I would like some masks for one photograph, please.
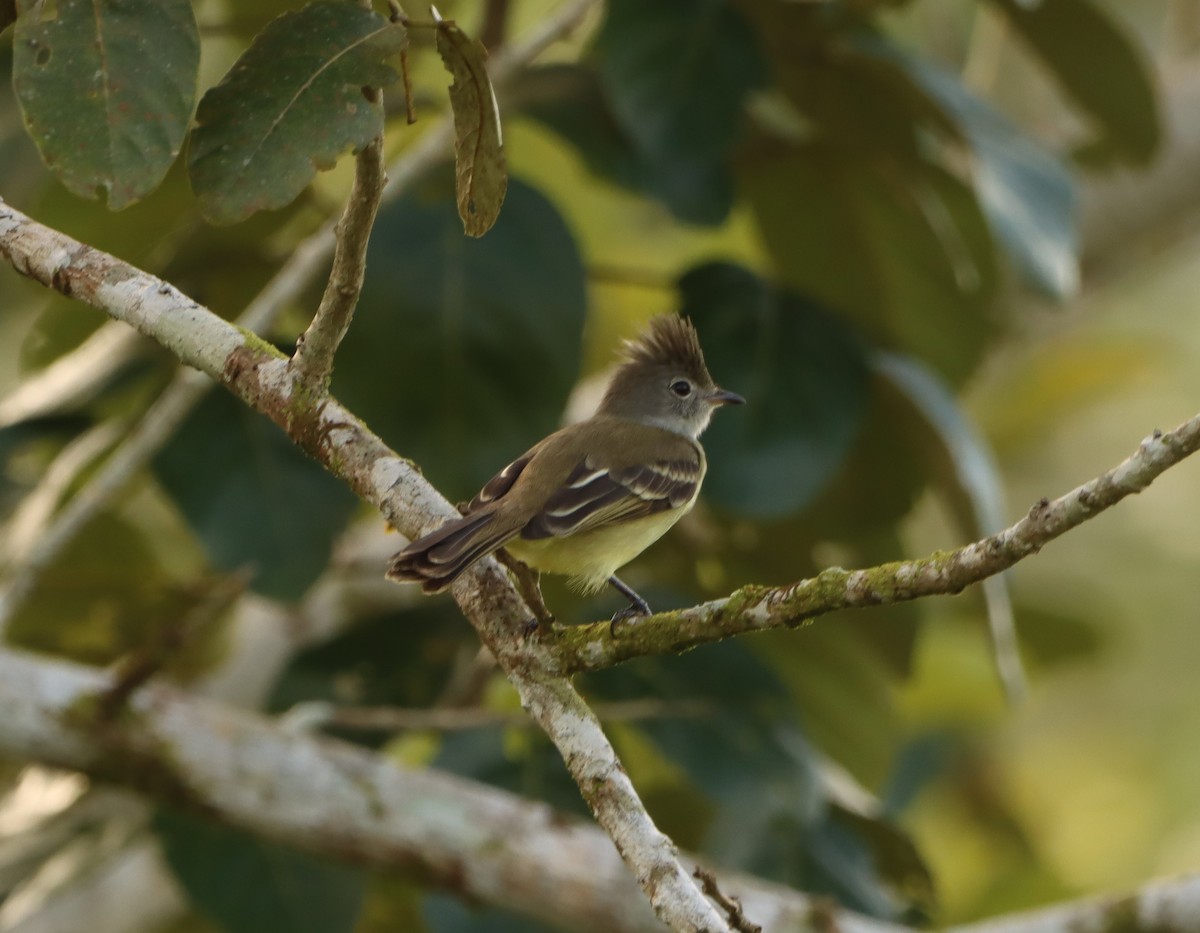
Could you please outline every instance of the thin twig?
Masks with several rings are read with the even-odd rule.
[[[741,903],[737,898],[725,895],[721,892],[715,875],[712,871],[697,865],[692,875],[700,880],[704,893],[720,906],[725,911],[732,928],[740,933],[762,933],[762,927],[746,918]]]
[[[332,375],[334,356],[349,327],[365,279],[366,253],[370,234],[381,200],[386,178],[383,162],[383,138],[380,134],[357,154],[355,178],[345,211],[336,227],[336,244],[332,269],[322,298],[309,327],[299,339],[291,364],[296,383],[311,391],[322,391],[327,388]]]

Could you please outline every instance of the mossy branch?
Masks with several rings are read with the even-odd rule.
[[[782,587],[747,586],[724,598],[677,611],[662,613],[614,631],[607,621],[556,631],[546,639],[563,664],[564,672],[573,674],[606,668],[638,657],[675,653],[740,634],[802,625],[823,614],[836,610],[904,602],[927,596],[957,594],[967,587],[1004,571],[1058,537],[1147,486],[1161,474],[1200,448],[1200,418],[1199,414],[1168,432],[1154,431],[1127,459],[1103,474],[1052,501],[1044,499],[1035,504],[1023,518],[1005,530],[958,549],[859,570],[826,569],[817,576]]]

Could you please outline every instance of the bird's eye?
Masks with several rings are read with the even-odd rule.
[[[679,379],[670,384],[670,390],[677,396],[681,398],[685,398],[691,394],[692,390],[692,386],[687,380]]]

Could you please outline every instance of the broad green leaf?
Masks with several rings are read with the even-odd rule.
[[[354,323],[341,348],[333,385],[336,394],[400,452],[417,460],[437,487],[453,498],[468,498],[499,469],[559,425],[566,398],[578,375],[586,301],[583,267],[572,234],[552,204],[533,188],[513,179],[503,214],[489,236],[473,241],[462,236],[451,179],[440,173],[411,194],[382,208],[371,238],[366,280]]]
[[[909,59],[908,66],[924,86],[956,117],[973,153],[971,176],[981,205],[998,240],[1028,283],[1054,298],[1065,299],[1077,293],[1079,285],[1079,248],[1076,218],[1077,200],[1073,178],[1067,168],[1050,152],[1017,129],[1004,116],[968,90],[959,80],[925,62]]]
[[[383,130],[382,109],[365,97],[363,87],[384,87],[398,76],[386,61],[406,47],[405,28],[353,3],[322,1],[277,18],[260,34],[221,83],[206,93],[199,105],[189,156],[189,172],[203,213],[212,223],[235,223],[260,210],[279,208],[291,202],[311,181],[317,171],[330,168],[344,151],[360,149]]]
[[[992,0],[1069,95],[1096,123],[1097,136],[1085,148],[1085,155],[1098,162],[1122,161],[1141,166],[1151,159],[1161,143],[1162,127],[1158,97],[1147,57],[1124,28],[1098,4],[1088,0]]]
[[[436,28],[436,47],[446,68],[455,79],[449,88],[455,127],[456,195],[458,209],[466,234],[475,237],[482,236],[494,225],[505,197],[508,181],[498,105],[486,66],[487,51],[478,40],[470,38],[451,20],[438,20]]]
[[[364,873],[359,870],[329,862],[191,815],[160,808],[152,823],[172,872],[184,888],[193,906],[226,933],[262,933],[269,930],[286,930],[290,933],[342,933],[353,928],[361,911],[366,882]]]
[[[276,426],[226,393],[210,393],[154,461],[154,470],[203,543],[212,563],[222,569],[251,569],[253,590],[281,599],[296,599],[310,586],[327,561],[334,539],[355,506],[355,499],[345,486],[310,459]]]
[[[974,192],[944,170],[922,162],[893,162],[886,158],[855,158],[852,153],[814,140],[797,146],[763,141],[740,162],[741,187],[748,197],[779,281],[856,320],[874,342],[921,357],[955,385],[973,372],[995,329],[993,310],[997,285],[994,244]]]
[[[846,456],[861,426],[868,397],[868,375],[862,345],[845,325],[814,302],[773,287],[745,269],[726,263],[711,263],[689,270],[680,281],[683,313],[692,318],[700,332],[710,368],[719,383],[747,397],[746,407],[719,413],[705,439],[710,465],[704,488],[705,496],[734,512],[757,517],[781,517],[797,511],[824,487]]]
[[[595,71],[587,66],[559,63],[529,69],[518,76],[509,92],[515,105],[575,147],[591,171],[622,186],[658,199],[679,219],[694,224],[718,224],[729,214],[734,196],[731,172],[723,161],[684,158],[658,159],[643,153],[616,119]]]
[[[917,360],[893,354],[879,354],[872,360],[874,369],[886,378],[908,400],[925,424],[925,432],[932,441],[930,473],[941,475],[949,490],[961,533],[969,542],[1000,531],[1005,523],[1006,512],[1002,482],[988,445],[960,409],[952,392],[935,374]],[[1005,573],[988,578],[982,583],[996,668],[1007,695],[1012,702],[1021,699],[1028,688],[1018,649],[1012,603]]]
[[[658,0],[648,4],[639,0],[613,0],[594,46],[594,59],[604,94],[620,128],[632,143],[665,202],[683,219],[718,224],[733,202],[725,159],[743,134],[743,111],[748,95],[766,81],[766,69],[754,31],[739,11],[722,0]],[[712,202],[702,201],[701,192],[715,185],[719,191]]]
[[[158,185],[180,150],[194,104],[199,56],[199,38],[190,3],[183,0],[60,0],[54,4],[20,0],[14,40],[14,82],[26,125],[48,167],[70,191],[90,199],[106,191],[108,207],[116,210],[140,199]]]

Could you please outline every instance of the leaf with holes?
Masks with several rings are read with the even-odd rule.
[[[456,195],[459,214],[468,235],[478,237],[487,232],[496,221],[507,191],[507,175],[498,107],[486,66],[486,51],[480,42],[469,37],[451,20],[438,20],[436,37],[437,49],[446,68],[455,79],[449,89],[455,127]]]
[[[201,99],[189,157],[189,172],[204,215],[214,223],[235,223],[260,210],[286,206],[310,183],[318,169],[329,169],[347,149],[360,149],[383,130],[382,108],[366,99],[363,88],[388,86],[398,75],[386,60],[406,47],[405,28],[350,2],[319,2],[274,20],[245,52],[224,80]]]
[[[20,0],[14,38],[14,83],[25,123],[47,166],[72,193],[92,199],[103,190],[112,209],[121,209],[145,196],[158,185],[180,150],[194,103],[200,43],[190,4],[185,0],[60,0],[56,5]]]

